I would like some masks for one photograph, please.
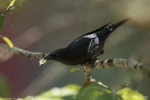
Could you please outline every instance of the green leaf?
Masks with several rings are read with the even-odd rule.
[[[0,16],[0,32],[2,29],[3,25],[5,17],[6,16]]]
[[[84,84],[78,93],[76,97],[76,100],[120,100],[118,96],[114,94],[108,89],[104,87],[103,86],[98,84],[94,82],[90,82],[92,83],[89,83],[85,85]]]
[[[80,68],[73,68],[69,71],[72,73],[76,71],[80,71]]]

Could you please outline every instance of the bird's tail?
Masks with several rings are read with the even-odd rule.
[[[112,32],[118,27],[126,22],[130,20],[130,18],[127,18],[115,24],[113,24],[105,28],[104,30],[108,32],[103,32],[103,35],[101,31],[99,35],[100,36],[98,36],[101,41],[103,41],[104,44],[105,41]]]
[[[109,31],[114,30],[121,25],[130,20],[130,18],[127,18],[119,22],[108,27],[108,28],[111,30]]]

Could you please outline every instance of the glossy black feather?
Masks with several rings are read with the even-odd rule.
[[[88,45],[89,45],[89,44],[91,40],[92,39],[86,38],[84,38],[84,36],[92,34],[98,32],[103,29],[108,25],[111,23],[111,22],[107,24],[106,24],[103,26],[95,30],[85,34],[81,36],[76,39],[71,43],[69,44],[67,48],[68,48],[72,49],[73,52],[75,50],[79,48],[77,47],[82,47]]]

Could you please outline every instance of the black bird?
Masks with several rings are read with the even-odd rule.
[[[44,58],[44,60],[55,60],[60,62],[64,64],[71,65],[85,64],[85,63],[89,62],[89,63],[93,61],[98,56],[104,53],[104,51],[103,49],[105,41],[110,34],[118,27],[129,20],[131,19],[127,18],[115,24],[108,26],[111,23],[109,23],[105,25],[100,28],[88,33],[83,35],[76,39],[65,48],[62,48],[54,51]]]

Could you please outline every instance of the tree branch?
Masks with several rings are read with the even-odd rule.
[[[7,50],[8,53],[13,54],[19,54],[29,59],[38,58],[36,59],[41,59],[45,57],[47,55],[49,55],[44,53],[38,52],[32,52],[25,50],[21,49],[17,47],[10,48],[8,45],[4,44],[0,44],[0,48],[1,48],[5,50]],[[5,56],[6,53],[1,54],[3,53],[0,54],[1,57]]]
[[[117,58],[115,59],[99,60],[95,60],[94,64],[93,65],[87,64],[89,63],[84,64],[85,78],[86,79],[85,82],[90,82],[92,80],[90,71],[92,67],[93,68],[101,68],[99,69],[106,68],[114,67],[123,68],[131,68],[138,71],[139,71],[143,72],[141,73],[149,77],[150,79],[150,67],[146,66],[143,65],[143,64],[136,61],[123,59],[119,58]],[[4,49],[8,51],[8,53],[15,54],[19,54],[27,58],[36,58],[41,59],[48,55],[48,54],[43,53],[39,52],[32,52],[18,48],[19,47],[10,48],[8,45],[4,44],[0,44],[0,48]],[[3,55],[2,53],[1,55]]]
[[[85,85],[92,82],[102,86],[105,88],[110,89],[108,90],[112,91],[109,87],[100,82],[97,81],[91,77],[91,68],[87,66],[84,66],[84,68],[85,80],[84,85]]]
[[[128,60],[119,58],[115,58],[115,59],[99,60],[95,60],[94,64],[92,65],[91,65],[88,63],[84,64],[84,66],[91,68],[101,68],[99,69],[106,68],[116,67],[121,68],[131,68],[131,69],[139,71],[143,74],[149,77],[150,79],[150,67],[148,66],[144,66],[143,64],[133,60]],[[89,75],[86,75],[86,79],[89,79],[88,76]],[[89,77],[91,77],[90,75]]]

